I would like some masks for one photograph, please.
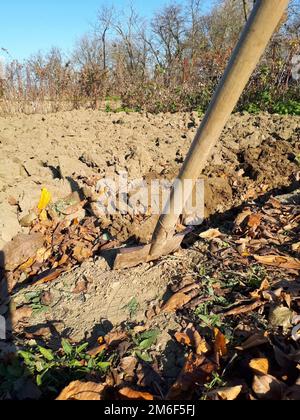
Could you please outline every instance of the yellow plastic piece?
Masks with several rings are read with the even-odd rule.
[[[41,211],[46,209],[50,202],[52,197],[51,198],[51,193],[45,188],[43,188],[41,193],[41,197],[38,205],[38,209]]]

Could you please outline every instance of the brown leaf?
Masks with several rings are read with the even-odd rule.
[[[248,226],[254,230],[256,230],[260,225],[262,220],[262,216],[259,214],[251,214],[248,221]]]
[[[124,372],[127,378],[128,377],[133,378],[135,374],[135,372],[138,362],[136,358],[137,357],[129,356],[124,358],[123,358],[120,363],[120,366],[121,368]]]
[[[90,247],[81,244],[77,244],[79,245],[76,245],[73,251],[73,257],[80,263],[84,262],[86,260],[92,256],[92,251]]]
[[[220,400],[229,401],[233,401],[237,399],[241,392],[243,388],[241,384],[240,386],[229,387],[220,389],[215,391],[215,393],[222,399]]]
[[[257,309],[266,304],[266,302],[257,301],[253,303],[248,305],[245,305],[238,307],[223,314],[224,317],[230,316],[234,316],[248,313]]]
[[[188,303],[190,302],[191,298],[191,297],[183,293],[179,292],[172,296],[162,308],[162,312],[172,313],[179,309],[183,307]]]
[[[39,285],[54,281],[55,280],[65,271],[62,269],[55,269],[53,270],[49,270],[45,272],[38,276],[38,279],[35,285]]]
[[[4,247],[3,251],[5,259],[4,258],[5,270],[9,271],[13,271],[20,266],[25,263],[30,259],[34,257],[39,249],[43,248],[44,240],[43,234],[38,233],[28,235],[22,234],[18,235],[10,242]]]
[[[111,332],[105,336],[105,341],[107,345],[111,348],[113,347],[117,347],[121,342],[125,341],[128,337],[126,332],[122,331],[113,331]]]
[[[199,331],[195,331],[193,335],[195,348],[195,351],[197,355],[201,355],[206,354],[210,351],[210,347],[204,338],[202,338],[198,332]]]
[[[78,401],[98,401],[102,400],[102,395],[105,390],[106,386],[105,384],[99,384],[91,382],[85,382],[76,381],[69,384],[69,386],[64,389],[56,400],[61,401],[73,400]]]
[[[238,227],[241,226],[246,219],[248,217],[253,213],[249,210],[246,210],[244,211],[238,215],[235,221],[235,225]]]
[[[201,239],[204,239],[211,240],[219,237],[223,235],[222,234],[219,230],[220,229],[210,229],[204,232],[199,235]]]
[[[107,345],[105,344],[101,344],[103,345],[100,345],[88,351],[87,354],[92,357],[96,357],[100,354],[104,352],[107,348]]]
[[[286,385],[270,375],[265,375],[261,376],[255,376],[253,382],[252,388],[255,393],[260,399],[269,400],[282,400],[283,395],[287,388]]]
[[[215,328],[214,331],[214,335],[215,339],[214,346],[215,354],[222,358],[227,356],[228,352],[227,347],[227,343],[226,338],[221,332],[219,329]]]
[[[194,392],[196,388],[207,383],[211,381],[212,374],[216,369],[216,365],[209,360],[204,356],[194,355],[196,354],[190,354],[187,359],[183,369],[178,378],[176,382],[171,388],[167,396],[167,400],[191,400]]]
[[[285,256],[286,257],[275,255],[268,255],[264,256],[254,255],[254,257],[259,263],[270,266],[287,269],[292,269],[299,270],[300,268],[300,260],[291,257]]]
[[[268,359],[264,358],[259,358],[255,359],[252,359],[249,364],[250,368],[257,374],[267,375],[269,371],[269,363]]]
[[[175,335],[175,337],[178,343],[186,346],[190,347],[192,346],[192,342],[189,336],[185,333],[181,333],[177,332]]]
[[[238,350],[248,350],[253,348],[258,347],[269,342],[268,338],[266,334],[261,332],[262,333],[258,333],[254,334],[247,339],[242,345],[236,348]]]
[[[137,400],[141,401],[144,400],[149,401],[153,401],[154,399],[153,395],[149,394],[151,393],[136,391],[127,387],[120,389],[119,392],[120,396],[126,399],[127,400]]]

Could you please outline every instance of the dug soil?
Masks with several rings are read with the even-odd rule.
[[[166,395],[182,369],[190,344],[184,349],[177,333],[185,334],[190,330],[209,336],[214,329],[220,328],[233,348],[250,337],[261,334],[261,345],[269,346],[266,352],[274,351],[275,345],[264,333],[268,331],[270,319],[274,321],[272,333],[279,328],[286,333],[293,328],[299,306],[298,257],[299,197],[291,191],[299,189],[300,137],[300,118],[265,114],[255,115],[237,114],[232,116],[203,174],[205,185],[205,223],[186,239],[182,250],[155,263],[127,270],[112,271],[103,257],[96,253],[80,260],[59,277],[47,282],[17,281],[11,297],[0,300],[0,314],[11,318],[14,342],[1,343],[2,352],[9,353],[12,348],[37,343],[54,350],[60,349],[62,336],[74,343],[88,342],[91,347],[112,330],[120,327],[127,332],[135,328],[161,331],[151,355],[155,361],[155,371],[161,380],[160,390],[144,377],[138,385],[155,394]],[[0,119],[0,252],[18,233],[28,234],[31,229],[24,220],[38,204],[43,186],[51,192],[54,204],[75,191],[81,196],[81,220],[95,217],[88,191],[98,179],[115,176],[126,171],[131,179],[173,178],[178,173],[200,122],[198,115],[193,113],[151,115],[145,114],[113,114],[90,111],[75,111],[50,115],[20,116]],[[150,239],[155,220],[110,219],[107,226],[111,240],[123,241],[133,236],[144,242]],[[236,366],[228,356],[215,347],[214,360],[218,369],[232,369],[230,378],[235,384],[243,375],[236,374],[236,368],[242,372],[245,366],[239,361]],[[272,316],[275,305],[290,309],[290,319],[281,323]],[[285,383],[286,389],[296,382],[296,366]],[[243,380],[244,393],[249,399],[253,392],[250,382]],[[272,374],[278,378],[282,372],[275,356]],[[164,308],[179,291],[181,301]],[[273,198],[290,192],[292,202]],[[265,356],[258,349],[248,360]],[[294,259],[279,262],[273,255]],[[120,357],[128,357],[129,344]],[[236,358],[235,351],[229,350],[230,355]],[[226,363],[219,360],[225,355]]]

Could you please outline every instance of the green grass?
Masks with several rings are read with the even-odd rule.
[[[0,363],[0,396],[8,392],[12,394],[17,391],[16,387],[19,381],[27,377],[33,379],[38,387],[41,391],[44,398],[55,398],[64,387],[68,385],[71,381],[83,379],[88,375],[98,378],[102,377],[111,365],[113,355],[109,356],[104,352],[95,357],[90,356],[87,352],[88,343],[77,346],[73,346],[66,340],[62,340],[62,350],[55,352],[49,349],[39,346],[36,344],[23,350],[18,352],[17,356],[9,363]]]

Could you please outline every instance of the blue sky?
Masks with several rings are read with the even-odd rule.
[[[109,4],[104,0],[1,0],[0,15],[0,48],[3,47],[8,50],[13,58],[20,59],[26,58],[39,50],[48,50],[53,46],[60,47],[67,52],[72,49],[74,44],[83,34],[91,29],[91,25],[95,20],[96,13],[102,4]],[[164,0],[134,0],[132,1],[139,13],[146,17],[166,3]],[[115,0],[111,2],[119,8],[125,8],[128,4],[128,0]],[[213,1],[203,0],[206,5]]]

